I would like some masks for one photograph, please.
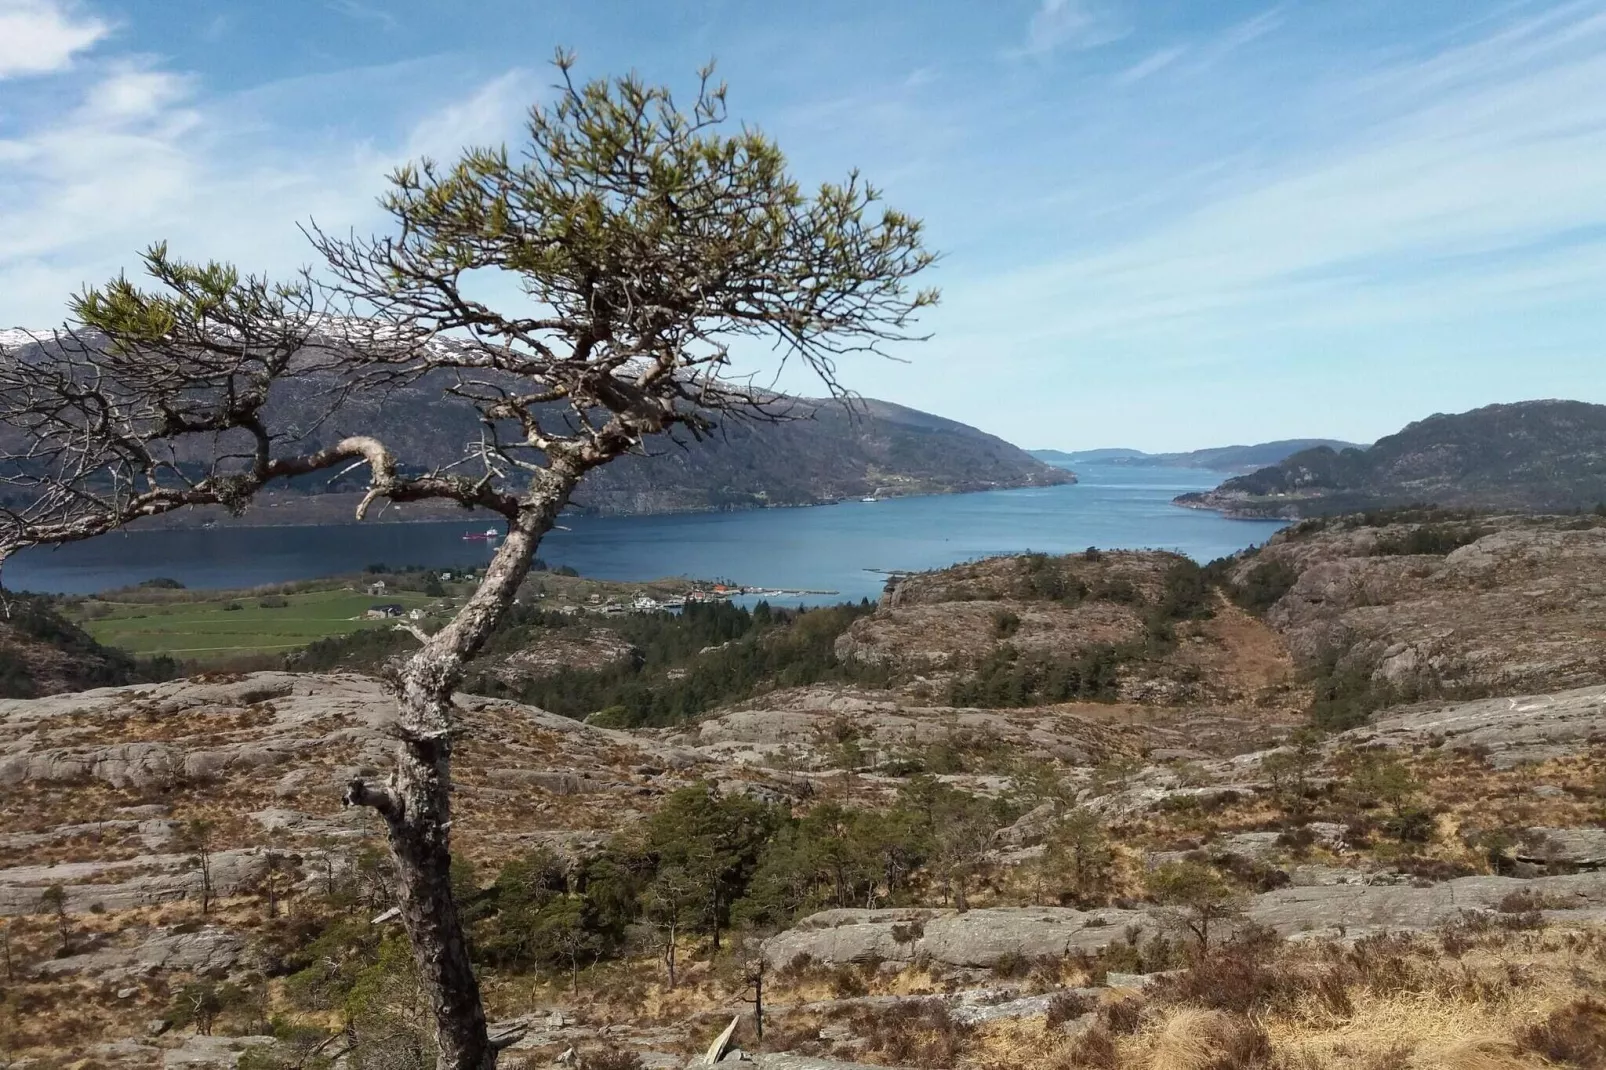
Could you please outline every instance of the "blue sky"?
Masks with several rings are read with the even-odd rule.
[[[945,303],[926,320],[934,339],[901,351],[910,363],[863,361],[844,370],[858,391],[964,420],[1027,446],[1181,448],[1308,434],[1369,441],[1423,415],[1540,396],[1606,399],[1606,2],[1359,1],[1267,4],[1262,0],[1019,0],[771,4],[733,0],[461,0],[278,0],[271,4],[181,0],[0,0],[0,326],[52,324],[71,290],[116,273],[151,239],[169,238],[177,252],[286,273],[310,259],[296,222],[369,229],[382,223],[372,204],[389,166],[420,154],[448,156],[464,143],[516,142],[522,111],[548,91],[552,48],[574,47],[584,76],[629,70],[682,86],[709,57],[730,85],[732,112],[776,137],[806,180],[833,179],[855,165],[929,226]]]

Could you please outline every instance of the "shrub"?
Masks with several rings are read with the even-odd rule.
[[[991,969],[992,975],[997,978],[1004,979],[1015,979],[1026,976],[1031,970],[1032,964],[1027,957],[1018,952],[1010,951],[1003,954],[997,959]]]
[[[1245,574],[1243,582],[1233,589],[1232,596],[1236,603],[1252,614],[1263,615],[1293,588],[1299,577],[1298,570],[1286,562],[1279,560],[1269,560],[1256,565]]]
[[[223,606],[223,611],[239,611],[243,609],[242,605],[237,601],[231,601]]]
[[[1526,888],[1506,894],[1495,906],[1496,911],[1506,914],[1525,914],[1548,909],[1563,908],[1570,905],[1566,897],[1552,897]]]
[[[867,995],[869,990],[865,979],[860,971],[849,965],[838,965],[831,973],[829,980],[833,996],[838,999],[853,998]]]
[[[1606,1005],[1592,997],[1584,997],[1554,1011],[1542,1022],[1530,1027],[1518,1036],[1519,1042],[1526,1048],[1556,1063],[1583,1068],[1606,1068]]]
[[[1072,1050],[1073,1065],[1101,1070],[1121,1070],[1121,1063],[1114,1036],[1108,1028],[1102,1025],[1096,1025],[1080,1034]]]
[[[1373,554],[1379,556],[1414,555],[1444,556],[1461,547],[1476,541],[1489,533],[1486,529],[1474,525],[1458,527],[1447,525],[1425,524],[1406,533],[1378,539],[1373,548]]]
[[[893,1064],[926,1068],[945,1068],[954,1066],[959,1060],[973,1032],[973,1028],[954,1019],[941,1000],[912,1000],[859,1012],[855,1023],[869,1050],[881,1053]]]
[[[274,609],[287,608],[290,604],[288,599],[281,595],[270,595],[264,597],[259,600],[258,604],[260,608]]]
[[[891,934],[895,942],[901,945],[913,943],[920,939],[924,933],[924,921],[916,920],[906,924],[896,924],[892,926]]]
[[[1144,998],[1135,996],[1118,1000],[1104,1005],[1099,1012],[1100,1024],[1112,1035],[1128,1035],[1135,1034],[1141,1026],[1146,1004]]]
[[[1463,862],[1410,855],[1396,858],[1393,864],[1397,870],[1410,876],[1434,883],[1475,875],[1478,871]]]
[[[616,1050],[596,1049],[580,1054],[577,1066],[579,1070],[643,1070],[644,1065],[638,1053]]]
[[[1098,1004],[1096,998],[1086,993],[1077,991],[1067,991],[1056,994],[1050,1001],[1045,1016],[1046,1028],[1053,1029],[1067,1022],[1081,1017],[1095,1010]]]
[[[1432,840],[1436,831],[1436,822],[1432,810],[1422,806],[1405,806],[1382,822],[1382,829],[1392,837],[1404,843],[1426,843]]]

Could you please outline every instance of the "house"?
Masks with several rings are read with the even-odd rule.
[[[377,580],[367,586],[367,591],[370,596],[383,597],[387,592],[387,586],[384,580]]]
[[[399,618],[406,613],[405,607],[399,604],[383,604],[369,607],[364,616],[369,619],[382,619]]]
[[[426,615],[422,609],[414,608],[407,613],[407,618],[412,621],[422,621]]]

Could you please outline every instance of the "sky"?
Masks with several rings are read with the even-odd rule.
[[[922,321],[931,339],[843,367],[845,383],[859,392],[959,419],[1028,447],[1180,449],[1308,435],[1368,442],[1429,414],[1546,396],[1606,401],[1606,1],[1213,0],[820,0],[782,5],[752,0],[274,0],[0,0],[0,327],[59,323],[69,293],[136,266],[138,250],[161,238],[185,258],[222,258],[268,274],[290,273],[313,259],[297,224],[370,232],[386,225],[375,203],[390,167],[421,156],[449,159],[465,145],[518,144],[525,110],[550,96],[552,50],[573,48],[582,78],[633,71],[688,92],[710,58],[730,88],[731,115],[775,137],[806,184],[861,170],[899,208],[925,219],[944,301]]]

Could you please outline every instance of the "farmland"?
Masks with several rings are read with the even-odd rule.
[[[414,609],[445,608],[449,601],[410,591],[396,591],[374,596],[348,584],[315,589],[280,592],[181,592],[182,597],[147,598],[148,592],[113,592],[80,603],[76,619],[98,642],[141,655],[165,654],[184,661],[206,662],[253,654],[273,654],[295,649],[315,640],[368,628],[393,626],[390,621],[362,619],[375,604],[392,604]]]

